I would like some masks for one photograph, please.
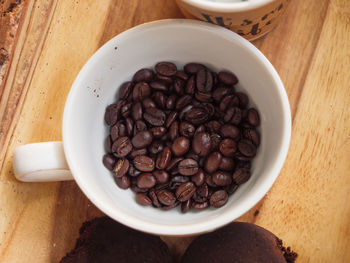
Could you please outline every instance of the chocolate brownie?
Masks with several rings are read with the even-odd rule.
[[[80,230],[80,235],[76,243],[75,249],[68,253],[65,257],[61,259],[60,263],[107,263],[111,262],[126,263],[171,263],[172,261],[169,250],[166,244],[158,237],[136,231],[126,227],[107,217],[100,217],[102,218],[97,218],[83,224]]]
[[[182,263],[291,263],[295,262],[297,254],[288,248],[283,247],[282,241],[273,234],[261,227],[248,223],[234,222],[227,226],[213,232],[199,236],[187,249],[182,259]]]

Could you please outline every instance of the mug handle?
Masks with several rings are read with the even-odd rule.
[[[29,144],[17,147],[14,151],[13,165],[15,176],[19,181],[28,182],[45,182],[73,180],[74,179],[69,169],[65,156],[62,142],[44,142],[42,143],[37,143]]]

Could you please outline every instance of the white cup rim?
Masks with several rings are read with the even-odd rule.
[[[139,25],[123,32],[113,38],[105,44],[89,59],[80,72],[73,84],[67,99],[64,111],[63,118],[62,133],[64,149],[67,161],[76,182],[87,197],[103,212],[118,221],[132,228],[145,232],[161,235],[175,235],[173,236],[197,234],[212,230],[229,223],[234,219],[242,215],[254,206],[269,190],[278,176],[287,155],[291,134],[291,116],[288,98],[281,80],[275,69],[263,54],[251,43],[228,29],[200,21],[184,19],[165,19]],[[260,63],[264,65],[270,74],[276,84],[283,107],[282,109],[283,121],[283,137],[279,152],[279,156],[277,156],[268,179],[261,183],[257,191],[251,193],[240,205],[236,211],[231,211],[227,212],[222,216],[213,218],[207,221],[196,224],[186,224],[174,227],[165,225],[160,225],[150,222],[146,222],[132,216],[124,211],[112,211],[95,195],[89,189],[88,185],[84,183],[84,176],[79,173],[79,166],[75,164],[71,155],[75,148],[67,142],[70,135],[71,128],[68,123],[69,115],[75,102],[77,91],[80,88],[79,83],[84,75],[85,68],[113,47],[115,38],[122,39],[128,38],[129,35],[152,27],[165,27],[174,24],[190,27],[205,27],[205,29],[219,31],[227,37],[233,39],[241,44],[242,48],[246,49],[259,59]]]
[[[255,1],[233,2],[215,2],[200,0],[180,0],[183,1],[183,2],[201,9],[208,10],[215,12],[229,13],[234,12],[238,12],[247,11],[259,8],[270,3],[274,2],[276,0],[263,0]]]

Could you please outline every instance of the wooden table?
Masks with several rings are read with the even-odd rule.
[[[61,122],[65,100],[75,76],[89,57],[104,43],[117,34],[140,23],[166,18],[183,17],[173,0],[98,0],[28,0],[16,5],[14,0],[2,0],[0,4],[0,162],[0,262],[56,262],[73,247],[81,222],[103,214],[89,202],[74,182],[50,183],[20,183],[14,177],[11,163],[14,148],[25,143],[55,140],[61,140]],[[254,42],[276,68],[285,84],[291,105],[293,124],[291,146],[283,170],[272,188],[261,202],[239,219],[255,223],[272,231],[299,253],[298,262],[349,262],[350,254],[350,37],[350,0],[293,0],[279,26],[264,38]],[[164,237],[178,258],[193,237],[181,238]]]

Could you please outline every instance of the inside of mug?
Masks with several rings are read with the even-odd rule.
[[[281,92],[282,85],[272,67],[252,45],[228,30],[200,22],[184,22],[180,20],[142,25],[121,34],[104,45],[86,64],[75,81],[68,99],[64,114],[63,133],[65,153],[70,167],[78,184],[91,201],[104,212],[115,219],[134,228],[149,232],[181,235],[215,228],[236,218],[249,209],[265,194],[277,176],[285,157],[281,152],[286,145],[286,111]],[[231,71],[240,79],[236,89],[248,93],[251,105],[259,109],[261,121],[261,144],[251,170],[252,175],[249,181],[239,187],[237,191],[229,197],[228,204],[218,209],[211,208],[201,211],[190,210],[187,214],[181,214],[180,207],[167,211],[150,207],[143,207],[136,203],[134,191],[120,189],[114,181],[112,174],[102,163],[102,158],[105,153],[104,143],[109,127],[103,122],[106,106],[116,101],[119,87],[124,82],[130,80],[135,72],[142,68],[152,68],[158,61],[172,61],[181,69],[187,62],[198,62],[204,64],[214,71],[227,70]]]

